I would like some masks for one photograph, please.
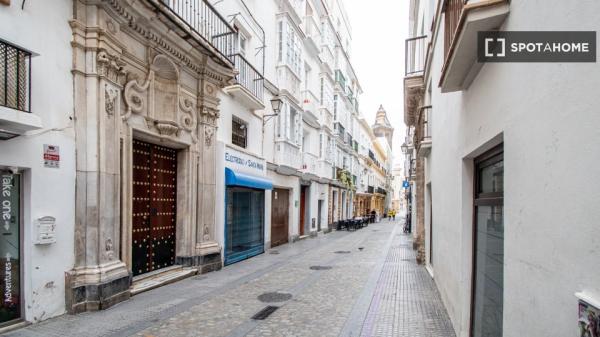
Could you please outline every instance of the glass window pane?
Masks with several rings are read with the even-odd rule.
[[[503,258],[504,254],[503,239],[503,206],[478,206],[476,210],[476,252],[475,285],[473,337],[502,337],[503,303]]]
[[[264,191],[238,187],[227,187],[227,231],[226,254],[229,256],[239,253],[245,253],[251,250],[263,247],[264,227]]]
[[[480,193],[501,192],[503,191],[503,161],[501,161],[486,167],[481,168],[479,171],[480,182],[479,191]]]

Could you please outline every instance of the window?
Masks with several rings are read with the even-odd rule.
[[[294,143],[299,144],[298,127],[298,113],[295,108],[294,108],[290,106],[289,109],[289,117],[288,140],[289,140]]]
[[[319,158],[323,158],[323,146],[324,148],[323,139],[323,134],[320,134],[319,137]]]
[[[338,118],[337,114],[338,100],[338,95],[334,95],[333,100],[333,107],[334,119],[336,122]]]
[[[232,144],[236,145],[243,148],[247,148],[247,123],[235,116],[232,116]]]
[[[278,54],[278,61],[289,66],[296,75],[300,78],[302,71],[302,45],[301,41],[293,27],[285,20],[281,20],[278,24],[279,47]]]
[[[239,32],[238,31],[239,41],[239,52],[242,56],[246,56],[246,51],[247,39],[245,35],[243,33]]]
[[[471,336],[476,337],[503,337],[503,281],[504,247],[503,196],[503,148],[500,146],[475,159],[475,175],[473,243],[472,303],[471,310]]]

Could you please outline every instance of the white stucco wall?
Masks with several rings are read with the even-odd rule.
[[[599,97],[596,93],[600,84],[600,67],[596,64],[541,63],[535,64],[501,63],[485,65],[468,89],[461,92],[442,94],[437,86],[442,65],[443,35],[441,30],[436,43],[432,69],[434,87],[432,91],[432,133],[433,147],[428,164],[433,193],[434,259],[435,279],[459,336],[468,336],[471,292],[472,206],[472,157],[496,143],[504,142],[504,336],[574,336],[577,325],[577,301],[573,293],[584,291],[600,299],[600,270],[596,267],[600,252],[597,230],[600,217],[600,181],[596,173],[600,163]],[[533,1],[513,1],[510,5],[510,15],[501,30],[598,30],[597,16],[590,13],[600,13],[600,3],[591,0],[575,3],[559,1],[541,3]]]
[[[32,58],[31,73],[31,110],[42,119],[43,129],[27,135],[0,142],[0,168],[17,167],[23,172],[23,216],[24,236],[22,240],[23,286],[22,293],[24,297],[23,309],[26,321],[38,321],[64,313],[65,305],[64,272],[73,268],[74,256],[75,150],[72,123],[73,110],[71,66],[71,35],[68,21],[72,15],[72,5],[66,1],[59,1],[50,6],[42,1],[26,2],[23,11],[20,2],[13,1],[11,7],[0,6],[0,38],[22,48],[30,50],[39,55]],[[37,219],[44,216],[56,217],[56,244],[34,245]],[[43,144],[60,146],[60,169],[45,168],[43,160]],[[51,32],[40,38],[42,32]]]

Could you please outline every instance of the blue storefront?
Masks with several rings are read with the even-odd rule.
[[[265,191],[272,189],[272,182],[264,176],[259,176],[231,168],[225,167],[225,231],[224,264],[228,265],[255,256],[264,252],[265,218]],[[228,152],[226,156],[226,161],[233,161],[240,166],[264,165]]]

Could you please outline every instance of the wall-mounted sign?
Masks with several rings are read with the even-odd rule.
[[[404,180],[406,181],[403,181],[403,188],[409,188],[410,185],[408,181]]]
[[[224,158],[225,166],[239,172],[246,172],[246,173],[263,175],[266,174],[266,164],[265,160],[249,154],[227,147],[225,147],[224,152]]]
[[[16,319],[20,317],[20,219],[20,175],[6,172],[0,172],[0,281],[1,288],[0,303],[0,323]]]
[[[44,160],[44,166],[48,168],[59,168],[60,161],[59,146],[44,144],[44,152],[43,156]]]

